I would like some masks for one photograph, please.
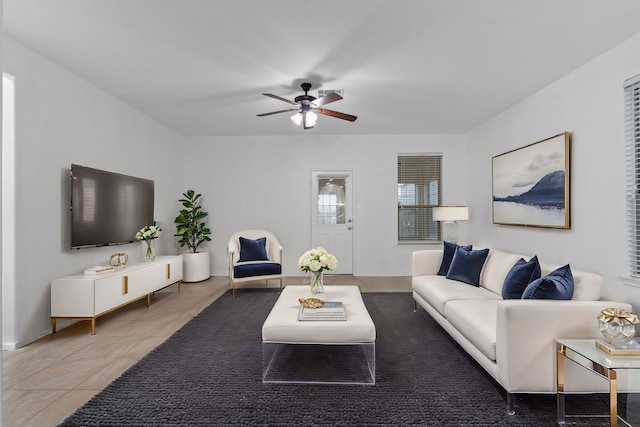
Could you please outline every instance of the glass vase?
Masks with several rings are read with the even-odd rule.
[[[311,272],[310,285],[310,289],[312,294],[320,294],[324,292],[323,277],[323,270],[320,270],[316,272]]]
[[[599,328],[606,341],[614,345],[627,343],[633,339],[636,333],[636,324],[628,323],[619,322],[617,319],[610,322],[599,320]]]
[[[601,311],[598,317],[599,325],[599,329],[608,343],[615,345],[623,344],[632,340],[636,333],[636,325],[640,322],[637,315],[620,308],[607,308]]]
[[[146,249],[145,252],[144,259],[146,262],[150,262],[155,260],[155,252],[154,250],[153,239],[149,239],[151,240],[145,240],[146,245]]]

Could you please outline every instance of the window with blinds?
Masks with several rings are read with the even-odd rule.
[[[640,278],[640,160],[640,75],[626,81],[624,86],[625,96],[625,126],[627,185],[627,216],[630,266],[630,273],[632,278]]]
[[[442,188],[441,179],[441,170],[442,158],[441,154],[399,154],[397,160],[398,180],[397,191],[398,213],[397,217],[398,239],[399,243],[414,243],[438,241],[441,237],[440,223],[432,220],[432,208],[440,205]]]

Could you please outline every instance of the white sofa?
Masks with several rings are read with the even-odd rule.
[[[412,285],[414,301],[425,309],[507,392],[507,409],[510,414],[515,413],[515,393],[556,393],[555,338],[602,338],[598,328],[597,317],[602,309],[609,307],[619,307],[631,310],[630,304],[599,300],[604,278],[595,274],[572,269],[575,286],[572,300],[502,300],[502,287],[506,276],[512,267],[521,257],[528,261],[530,257],[494,250],[490,250],[481,272],[479,287],[456,281],[437,275],[443,256],[443,250],[421,250],[413,253],[412,266]],[[573,391],[605,391],[604,384],[598,379],[585,378],[584,374],[576,376],[581,380],[572,385]],[[554,270],[559,266],[540,264],[543,276]]]

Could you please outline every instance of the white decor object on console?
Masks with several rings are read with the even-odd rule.
[[[91,319],[91,333],[95,335],[95,328],[96,318],[128,304],[146,297],[149,307],[152,293],[177,283],[179,290],[183,275],[183,268],[182,259],[180,255],[156,257],[155,261],[127,265],[112,272],[92,276],[88,276],[82,273],[53,280],[51,284],[51,310],[52,332],[56,333],[56,319]]]

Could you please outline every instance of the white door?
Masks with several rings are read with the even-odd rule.
[[[353,274],[353,249],[352,184],[352,173],[348,171],[312,171],[312,247],[323,247],[338,259],[338,267],[329,274]]]

